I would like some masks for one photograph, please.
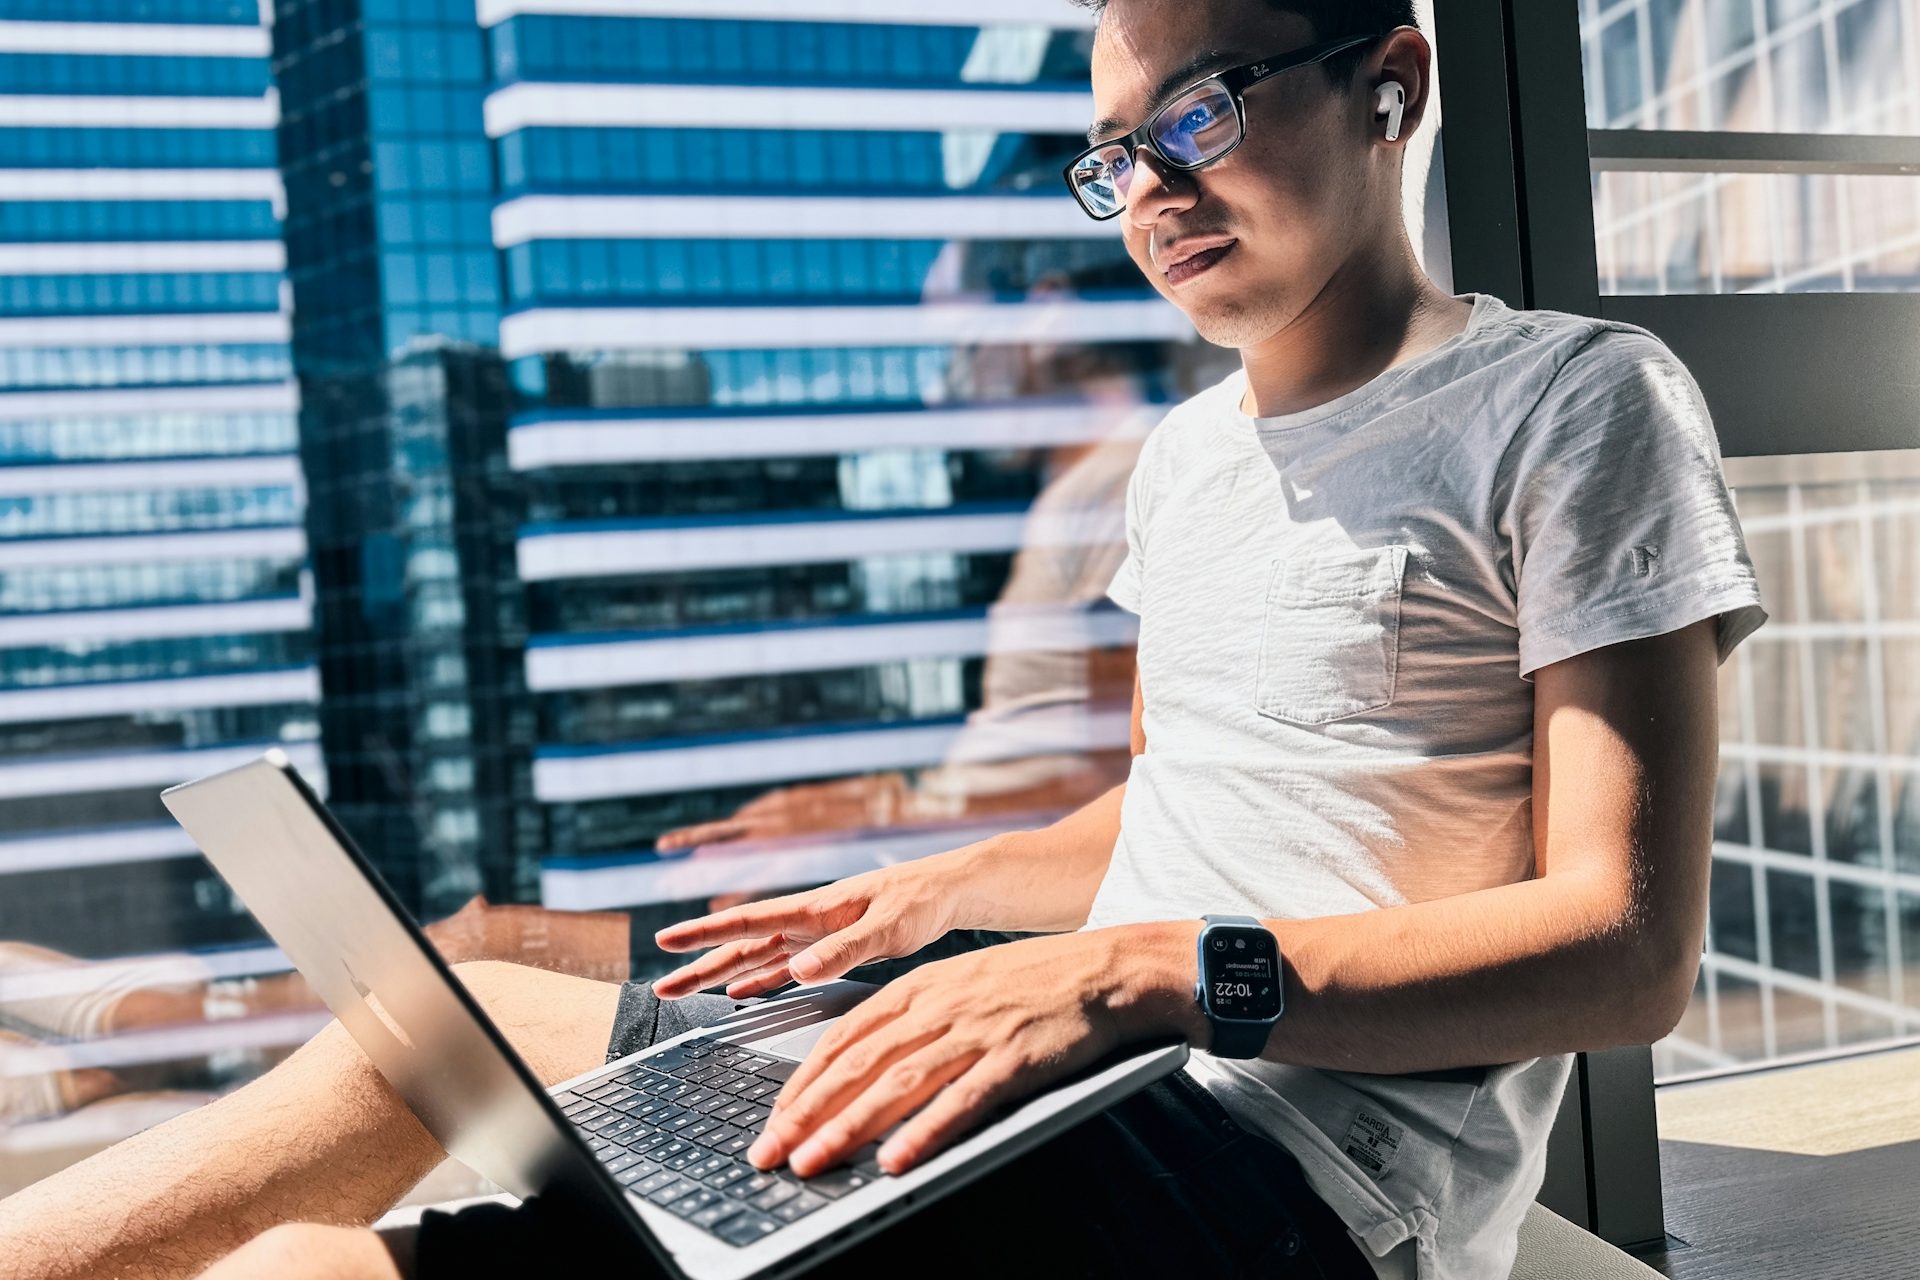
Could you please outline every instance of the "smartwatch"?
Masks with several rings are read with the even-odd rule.
[[[1195,1000],[1212,1026],[1211,1054],[1226,1058],[1250,1058],[1259,1056],[1283,1010],[1280,951],[1276,937],[1252,916],[1207,915],[1199,938]]]

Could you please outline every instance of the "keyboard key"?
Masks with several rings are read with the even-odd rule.
[[[800,1194],[799,1188],[783,1181],[776,1180],[774,1184],[748,1199],[748,1203],[753,1207],[765,1211],[770,1211],[784,1202]]]
[[[724,1121],[728,1121],[750,1109],[751,1104],[734,1099],[728,1099],[720,1106],[708,1113],[711,1117]]]
[[[647,1195],[647,1199],[658,1205],[668,1206],[694,1192],[701,1189],[678,1175],[671,1173],[672,1182]]]
[[[685,1140],[698,1141],[702,1136],[726,1127],[723,1123],[699,1116],[695,1122],[676,1130],[677,1136]]]
[[[827,1205],[830,1201],[825,1198],[807,1191],[803,1191],[773,1209],[773,1216],[783,1222],[789,1223],[794,1222]]]
[[[694,1150],[693,1144],[674,1138],[664,1142],[648,1153],[650,1158],[663,1162],[672,1157]]]
[[[751,1055],[741,1060],[737,1065],[737,1069],[744,1073],[751,1075],[766,1067],[774,1064],[775,1060],[767,1057],[756,1055]]]
[[[667,1135],[651,1130],[643,1130],[628,1136],[621,1144],[626,1150],[641,1154],[650,1154],[655,1148],[670,1140]]]
[[[807,1190],[830,1199],[837,1199],[871,1184],[874,1180],[871,1176],[855,1168],[843,1166],[823,1173],[807,1180],[805,1184]]]
[[[704,1086],[709,1080],[726,1073],[727,1067],[710,1061],[703,1063],[698,1068],[678,1077],[690,1083]]]
[[[707,1185],[719,1189],[728,1189],[753,1175],[753,1169],[749,1166],[728,1160],[723,1162],[724,1167],[704,1179]]]
[[[723,1108],[739,1105],[736,1100],[725,1093],[720,1091],[714,1091],[711,1096],[696,1104],[690,1103],[686,1104],[708,1116],[714,1116]]]
[[[666,1206],[672,1212],[683,1217],[692,1217],[695,1213],[724,1202],[724,1198],[717,1192],[702,1188]]]
[[[756,1102],[779,1094],[780,1085],[774,1082],[756,1079],[754,1083],[736,1091],[734,1096],[743,1101]]]
[[[728,1218],[737,1214],[750,1211],[736,1201],[720,1198],[713,1204],[689,1216],[688,1220],[695,1225],[711,1231]]]
[[[657,1074],[644,1067],[635,1067],[612,1078],[618,1082],[636,1088],[655,1082],[660,1078]]]
[[[699,1179],[704,1182],[710,1175],[732,1166],[734,1162],[725,1156],[707,1155],[688,1170],[688,1177]]]
[[[603,1162],[608,1172],[616,1175],[626,1169],[642,1161],[642,1156],[629,1152],[620,1152],[616,1150],[602,1155]],[[607,1159],[610,1154],[613,1158]]]
[[[663,1170],[631,1184],[631,1189],[637,1194],[650,1197],[656,1191],[682,1181],[677,1174]]]
[[[732,1134],[724,1140],[710,1145],[710,1149],[720,1154],[728,1156],[743,1156],[755,1140],[755,1135],[735,1130]]]
[[[732,1118],[729,1123],[741,1128],[756,1132],[762,1127],[771,1114],[771,1109],[764,1105],[756,1105],[748,1110]]]
[[[627,1086],[615,1080],[608,1080],[599,1083],[584,1091],[582,1096],[598,1101],[604,1101],[610,1096],[627,1091]]]
[[[775,1061],[764,1067],[756,1070],[754,1074],[760,1079],[778,1084],[782,1084],[794,1074],[799,1064],[788,1061]]]
[[[586,1101],[581,1095],[568,1091],[564,1091],[548,1095],[552,1100],[564,1113]]]
[[[655,1162],[643,1160],[638,1163],[616,1175],[616,1180],[624,1186],[630,1187],[667,1171]]]
[[[742,1212],[723,1221],[714,1230],[714,1234],[732,1245],[745,1246],[758,1242],[779,1229],[783,1224],[762,1214],[751,1212]]]

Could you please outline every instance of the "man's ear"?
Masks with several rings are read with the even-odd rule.
[[[1425,36],[1414,27],[1399,27],[1385,37],[1363,65],[1361,75],[1374,141],[1393,146],[1403,146],[1418,131],[1430,100],[1432,49]],[[1382,90],[1387,84],[1397,84],[1405,98],[1397,138],[1390,140],[1384,136],[1384,118],[1374,113],[1379,103]]]

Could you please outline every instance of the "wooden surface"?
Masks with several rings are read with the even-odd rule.
[[[1920,1051],[1911,1049],[1660,1089],[1658,1093],[1664,1194],[1671,1248],[1641,1258],[1673,1280],[1920,1280]]]

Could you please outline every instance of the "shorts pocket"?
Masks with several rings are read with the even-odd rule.
[[[1255,709],[1264,716],[1299,725],[1322,725],[1388,706],[1395,695],[1402,581],[1408,548],[1396,545],[1308,558],[1283,557],[1271,563],[1254,699]]]

